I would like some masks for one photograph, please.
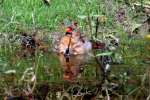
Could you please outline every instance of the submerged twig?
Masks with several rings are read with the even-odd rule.
[[[109,95],[107,87],[105,90],[106,91],[107,99],[108,100],[110,100],[110,96]]]
[[[146,100],[150,100],[150,93],[149,95]]]
[[[35,80],[33,84],[33,86],[31,90],[32,90],[32,94],[36,86],[37,80],[36,76],[37,78],[37,74],[39,66],[39,61],[41,56],[39,56],[37,61],[37,65],[34,67],[36,67],[35,72]]]

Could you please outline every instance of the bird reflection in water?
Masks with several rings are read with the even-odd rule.
[[[59,57],[61,65],[63,69],[63,79],[67,81],[73,81],[79,76],[82,71],[83,73],[83,67],[85,66],[83,66],[87,60],[86,57],[87,59],[87,55],[70,55],[69,58],[67,58],[62,54],[60,54]],[[69,59],[68,60],[68,61],[65,60]]]

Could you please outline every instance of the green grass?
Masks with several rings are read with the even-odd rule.
[[[46,6],[42,1],[43,0],[36,0],[32,1],[28,0],[22,0],[24,1],[17,0],[11,1],[13,0],[4,0],[4,4],[3,2],[0,6],[0,18],[1,16],[0,23],[0,29],[1,31],[5,31],[12,32],[17,31],[18,28],[27,27],[27,28],[31,27],[35,27],[46,28],[50,30],[54,30],[58,24],[59,23],[65,18],[77,19],[77,16],[80,15],[87,15],[87,10],[91,10],[89,11],[96,14],[96,11],[97,7],[95,6],[96,2],[96,0],[93,0],[92,3],[87,6],[87,4],[84,0],[82,1],[60,0],[61,1],[56,0],[52,0],[50,6]]]
[[[17,0],[3,0],[5,1],[1,4],[0,5],[0,30],[4,32],[15,32],[25,29],[36,27],[42,29],[48,29],[49,31],[53,30],[57,30],[56,27],[60,22],[66,18],[72,19],[78,21],[80,25],[84,25],[85,23],[78,18],[78,16],[83,15],[87,16],[96,15],[105,15],[108,17],[108,21],[107,26],[111,27],[113,21],[112,18],[113,17],[112,13],[114,13],[116,9],[116,8],[119,4],[120,3],[122,6],[124,3],[125,2],[112,2],[114,6],[112,7],[114,8],[107,12],[107,4],[102,0],[94,0],[90,1],[82,0],[78,0],[74,1],[70,0],[51,0],[50,6],[46,6],[43,2],[42,0],[36,0],[32,1],[28,0],[21,0],[23,1]]]

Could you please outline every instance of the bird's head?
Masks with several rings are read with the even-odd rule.
[[[72,34],[73,30],[74,29],[70,26],[66,28],[66,36],[68,34]]]

